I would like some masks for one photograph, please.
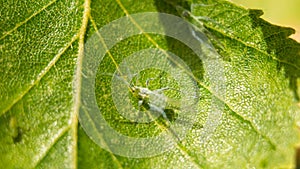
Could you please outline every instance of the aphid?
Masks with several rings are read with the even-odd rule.
[[[165,112],[165,109],[167,105],[168,98],[163,92],[167,90],[173,90],[178,91],[178,90],[168,87],[166,87],[154,90],[149,89],[149,84],[150,80],[153,80],[153,78],[146,80],[146,87],[138,86],[131,83],[130,84],[120,76],[115,76],[120,79],[127,84],[133,96],[138,99],[138,108],[140,112],[141,108],[142,107],[146,108],[149,111],[153,113],[159,113],[167,122],[169,125],[169,120]]]
[[[166,87],[154,90],[150,90],[148,87],[149,81],[152,79],[148,79],[146,82],[146,88],[144,87],[137,86],[131,85],[130,90],[131,88],[132,93],[139,99],[138,104],[139,108],[139,112],[141,106],[144,105],[149,108],[148,111],[153,112],[159,113],[165,120],[166,124],[169,126],[171,122],[167,116],[165,106],[166,108],[167,100],[167,96],[164,95],[163,91],[172,89],[173,88]],[[170,128],[168,128],[169,132],[171,132],[175,138],[179,141],[180,141],[180,139],[177,135],[175,131],[174,131]]]
[[[17,121],[15,117],[11,117],[10,119],[9,126],[11,130],[11,135],[14,143],[17,143],[21,141],[22,140],[22,136],[23,132],[21,128],[18,126]]]
[[[129,73],[130,79],[136,78],[136,80],[135,84],[131,82],[132,83],[130,83],[119,75],[114,76],[121,80],[128,86],[130,92],[131,92],[132,96],[138,100],[138,109],[140,113],[142,108],[146,109],[147,112],[150,112],[150,116],[154,114],[155,113],[159,113],[159,116],[162,116],[165,121],[166,128],[174,137],[176,139],[180,142],[180,139],[172,128],[170,128],[171,122],[168,116],[167,115],[167,111],[168,113],[172,112],[174,116],[174,110],[166,108],[169,98],[163,93],[164,91],[169,90],[180,91],[176,89],[168,87],[164,87],[159,89],[153,90],[149,89],[149,82],[155,78],[153,78],[147,79],[146,82],[145,87],[140,86],[136,85],[137,83],[138,76],[136,75],[131,76]],[[172,121],[174,120],[171,115],[170,117]]]

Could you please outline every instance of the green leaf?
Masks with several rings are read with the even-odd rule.
[[[200,0],[191,2],[169,3],[157,0],[133,1],[111,1],[107,0],[97,1],[36,1],[17,2],[2,2],[0,25],[0,139],[0,168],[222,168],[294,168],[295,145],[300,142],[296,124],[299,119],[298,95],[299,91],[297,81],[300,74],[299,43],[287,37],[295,32],[291,29],[275,26],[259,18],[262,12],[257,10],[247,10],[225,1],[217,0]],[[99,29],[114,20],[124,16],[141,12],[162,12],[183,16],[198,27],[198,31],[206,34],[221,57],[226,79],[226,95],[220,96],[213,90],[203,63],[192,50],[179,41],[172,38],[154,34],[141,34],[122,40],[106,54],[98,70],[95,93],[97,97],[97,102],[111,126],[120,132],[135,137],[148,137],[160,133],[161,129],[155,125],[131,124],[123,124],[110,96],[110,77],[101,76],[101,71],[112,73],[117,69],[111,58],[115,60],[118,66],[125,57],[143,49],[158,47],[170,51],[180,57],[190,68],[197,80],[200,94],[198,107],[199,112],[192,130],[188,132],[186,138],[173,150],[151,158],[129,158],[116,155],[101,148],[89,137],[78,122],[80,95],[73,92],[81,89],[80,82],[85,43]],[[201,137],[211,110],[211,102],[214,98],[225,107],[218,126],[205,143]],[[154,81],[149,87],[162,88],[171,78],[167,76]],[[158,73],[146,70],[140,79],[141,84]],[[171,108],[168,118],[176,118],[176,112]],[[176,83],[171,81],[169,85],[176,88]],[[163,127],[163,118],[157,121]]]

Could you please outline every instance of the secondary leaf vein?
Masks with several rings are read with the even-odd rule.
[[[198,79],[194,77],[194,78],[199,84],[200,85],[210,92],[210,93],[216,97],[226,105],[233,113],[238,119],[243,121],[247,123],[256,133],[264,138],[270,144],[272,148],[275,148],[275,144],[265,135],[259,131],[251,121],[246,118],[235,111],[234,110],[230,105],[229,103],[228,103],[223,99],[219,96],[214,93],[209,87],[205,85]],[[146,33],[145,32],[133,19],[129,14],[125,7],[122,4],[119,0],[116,0],[117,2],[124,12],[129,18],[135,26],[142,31],[149,40],[151,42],[157,47],[159,48],[159,45]],[[195,16],[190,13],[190,15],[194,17],[195,20],[199,22],[196,18]],[[198,164],[194,162],[194,163],[198,165]],[[197,166],[200,168],[202,167]],[[201,23],[200,23],[198,24],[203,24]],[[193,77],[192,74],[191,76]],[[241,42],[242,44],[242,41]]]
[[[108,54],[116,66],[117,66],[117,64],[115,60],[107,46],[101,35],[98,31],[97,25],[96,24],[92,17],[93,16],[90,16],[90,20],[101,42],[104,46]],[[118,167],[118,168],[122,169],[123,168],[120,162],[116,156],[112,153],[110,151],[110,154],[113,160],[117,163]],[[107,145],[104,139],[102,139],[102,136],[98,134],[98,137],[102,140],[103,140],[104,143],[103,144]],[[85,112],[90,119],[92,121],[93,121],[88,113],[85,110]],[[95,124],[93,122],[93,126],[96,131],[96,129]],[[117,69],[119,69],[118,66]]]
[[[1,40],[5,38],[6,36],[10,35],[10,34],[21,26],[28,22],[28,21],[40,13],[53,4],[58,0],[54,0],[52,1],[43,7],[39,10],[34,13],[29,17],[23,21],[19,23],[16,24],[14,28],[4,33],[4,34],[0,39]]]
[[[147,39],[157,47],[160,48],[158,44],[158,43],[154,42],[156,41],[152,39],[150,35],[146,33],[136,21],[131,17],[129,13],[120,1],[121,0],[116,0],[116,1],[120,7],[133,24],[142,32],[143,32]],[[186,158],[193,164],[196,166],[194,167],[201,168],[201,167],[197,162],[196,163],[192,157],[191,158],[188,152],[187,152],[181,147],[177,144],[177,147],[180,151],[185,157]],[[163,127],[162,125],[161,127]]]
[[[74,41],[78,38],[78,34],[74,36],[73,37],[70,42],[66,44],[66,46],[62,49],[64,50],[60,50],[60,52],[54,56],[54,57],[48,64],[38,75],[36,79],[31,83],[29,87],[24,90],[12,101],[10,105],[9,105],[0,113],[0,117],[6,113],[8,111],[17,103],[40,81],[55,64],[66,50],[71,46]]]
[[[230,39],[234,40],[242,44],[247,47],[254,49],[260,53],[266,56],[270,56],[272,59],[281,63],[283,63],[291,66],[297,69],[298,70],[300,70],[300,67],[299,67],[296,65],[287,61],[279,59],[268,53],[259,49],[254,46],[252,46],[252,45],[245,42],[233,36],[231,36],[217,28],[212,25],[208,24],[205,24],[206,27],[219,33],[225,37],[229,38]],[[198,20],[196,15],[195,17],[193,14],[189,13],[193,18],[196,21],[200,24],[204,24]]]
[[[57,137],[50,137],[53,138],[50,142],[50,145],[46,147],[48,148],[44,150],[46,151],[39,152],[41,153],[38,153],[42,155],[38,155],[37,161],[35,162],[34,167],[37,167],[43,160],[44,159],[48,156],[47,155],[56,143],[70,130],[70,125],[68,125],[68,126],[59,131],[58,134],[54,135]]]

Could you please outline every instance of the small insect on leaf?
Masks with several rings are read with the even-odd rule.
[[[21,141],[22,137],[22,130],[18,125],[16,117],[15,118],[14,116],[10,118],[9,127],[10,127],[11,135],[12,138],[14,143],[17,143]]]

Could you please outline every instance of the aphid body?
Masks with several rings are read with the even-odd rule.
[[[148,108],[147,110],[151,112],[152,113],[158,113],[163,116],[164,119],[168,122],[169,122],[169,120],[164,110],[165,110],[167,103],[168,99],[167,96],[164,95],[163,91],[172,89],[173,88],[166,87],[154,90],[150,90],[148,87],[149,81],[154,79],[152,78],[148,79],[146,82],[146,87],[137,86],[132,83],[129,83],[126,79],[128,78],[122,78],[124,77],[118,75],[114,77],[116,77],[125,83],[128,87],[133,96],[134,97],[138,99],[138,105],[139,111],[142,106],[144,106]]]
[[[167,121],[169,121],[164,110],[166,106],[167,97],[162,93],[164,90],[168,90],[169,89],[168,87],[155,90],[153,90],[153,91],[147,88],[143,87],[135,86],[131,86],[130,88],[134,96],[139,99],[138,104],[139,108],[144,104],[148,105],[149,107],[149,111],[156,112],[160,113]]]

